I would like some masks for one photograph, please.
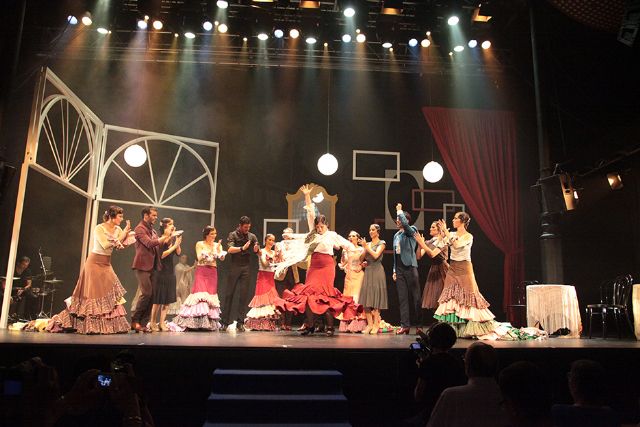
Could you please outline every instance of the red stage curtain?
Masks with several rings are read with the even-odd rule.
[[[423,112],[432,132],[447,169],[468,207],[472,218],[495,245],[505,254],[504,265],[504,277],[503,310],[512,303],[513,287],[523,280],[524,270],[523,245],[518,185],[518,171],[516,155],[516,131],[515,118],[513,112],[429,107],[424,107]]]

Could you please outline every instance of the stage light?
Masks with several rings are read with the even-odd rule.
[[[307,37],[305,41],[308,44],[312,45],[316,43],[317,42],[316,38],[312,37]]]
[[[389,52],[393,52],[394,51],[392,46],[391,48],[390,46],[389,51]]]
[[[324,42],[323,46],[326,47],[328,47],[328,42]]]
[[[92,17],[90,12],[87,12],[82,16],[81,21],[83,25],[88,26],[92,25]]]
[[[178,33],[174,33],[174,38],[178,38],[179,36],[179,34]]]
[[[247,42],[248,40],[248,38],[247,37],[243,37],[243,42]]]
[[[146,30],[148,26],[148,24],[146,20],[142,19],[138,19],[137,22],[137,28],[141,30]]]
[[[228,7],[228,1],[224,0],[217,0],[216,4],[218,8],[223,9],[227,9]]]
[[[74,15],[69,15],[67,18],[67,22],[71,25],[77,25],[78,21],[77,17],[73,16]]]
[[[462,52],[464,50],[464,46],[460,45],[456,45],[454,48],[454,51],[457,52]]]
[[[607,176],[608,182],[612,190],[618,190],[622,188],[623,188],[623,184],[622,179],[619,173],[614,172],[612,173],[608,173]]]
[[[259,33],[257,37],[258,37],[259,40],[265,41],[269,38],[267,34],[265,33]]]
[[[206,19],[202,24],[202,28],[206,31],[211,31],[213,28],[213,24],[210,20]]]
[[[457,16],[453,15],[454,16],[449,17],[447,21],[448,25],[453,26],[457,25],[459,23],[459,19]]]
[[[164,26],[162,21],[158,19],[155,19],[152,24],[153,28],[156,30],[162,30],[163,26]]]
[[[451,57],[453,56],[453,52],[451,51],[447,54]]]
[[[349,18],[354,16],[355,14],[355,9],[351,7],[347,7],[343,12],[344,16]]]
[[[469,40],[468,45],[469,48],[476,48],[478,44],[477,40],[473,39],[471,40]]]
[[[387,49],[392,47],[392,43],[388,42],[384,42],[382,45],[382,47]]]
[[[318,169],[322,174],[327,176],[332,175],[337,171],[338,167],[338,162],[336,158],[330,153],[326,153],[318,159],[317,164]]]
[[[423,171],[423,176],[425,180],[431,183],[435,183],[441,180],[443,176],[444,172],[443,168],[439,163],[434,161],[430,161],[424,166]]]
[[[105,35],[109,33],[109,32],[106,28],[102,27],[99,27],[97,30],[97,32],[103,35]]]
[[[366,41],[366,37],[363,33],[359,33],[356,37],[356,41],[359,43],[364,43]]]
[[[279,39],[281,39],[284,35],[284,34],[283,30],[279,29],[276,29],[274,32],[274,36]]]
[[[414,38],[411,38],[408,43],[409,46],[412,47],[416,47],[418,43],[418,40]]]
[[[194,32],[188,31],[184,33],[184,36],[188,39],[193,39],[197,36],[193,33]]]
[[[491,46],[491,42],[487,40],[485,41],[483,41],[481,45],[482,49],[489,49]]]
[[[299,30],[298,30],[294,28],[289,31],[289,35],[292,39],[296,39],[298,38],[300,34]]]
[[[431,36],[431,31],[427,31],[426,34],[427,37]]]
[[[351,35],[347,34],[344,34],[342,37],[342,41],[345,43],[350,43],[352,39]]]
[[[217,30],[218,32],[223,34],[228,32],[228,26],[225,24],[223,23],[218,25]]]
[[[147,155],[145,149],[139,145],[135,144],[125,149],[124,156],[125,161],[129,166],[134,167],[140,167],[145,163],[147,159]]]
[[[421,46],[425,48],[429,47],[431,43],[429,39],[423,39],[421,42]]]

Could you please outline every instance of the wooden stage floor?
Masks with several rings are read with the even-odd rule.
[[[375,351],[388,350],[406,350],[416,337],[414,328],[413,334],[397,336],[392,334],[367,335],[348,333],[337,333],[332,337],[327,337],[323,334],[302,337],[296,332],[251,332],[186,332],[180,333],[166,332],[146,334],[133,333],[112,335],[98,335],[58,334],[0,330],[0,345],[57,346],[98,346],[135,347],[139,346],[158,347],[210,348],[227,349],[239,348],[266,349],[298,349],[371,350]],[[511,341],[486,341],[499,350],[513,349],[521,350],[568,349],[640,349],[640,341],[596,338],[564,338],[560,337],[543,340]],[[459,339],[454,348],[465,349],[475,340]]]

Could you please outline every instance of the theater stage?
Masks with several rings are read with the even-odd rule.
[[[413,412],[412,392],[416,376],[415,355],[408,349],[416,335],[395,336],[390,334],[368,335],[343,333],[330,338],[321,334],[303,337],[294,332],[205,332],[130,334],[99,336],[0,331],[1,364],[6,366],[36,355],[59,370],[64,388],[68,388],[77,371],[89,361],[108,364],[120,350],[129,350],[136,357],[136,374],[143,379],[150,399],[150,405],[158,426],[201,426],[205,417],[205,402],[211,386],[211,374],[217,368],[244,369],[336,369],[343,374],[343,389],[349,401],[350,420],[353,425],[393,425]],[[571,362],[582,357],[600,361],[612,376],[612,399],[625,418],[638,420],[638,388],[640,373],[636,365],[640,359],[640,342],[634,340],[549,338],[541,341],[499,341],[489,343],[498,349],[501,368],[517,360],[529,360],[541,366],[550,377],[555,402],[569,402],[566,386],[566,373]],[[459,354],[474,341],[459,339],[453,350]]]

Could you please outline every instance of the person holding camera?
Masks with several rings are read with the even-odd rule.
[[[419,337],[416,343],[412,343],[412,349],[417,353],[418,377],[414,392],[415,401],[419,404],[420,410],[416,416],[406,421],[405,425],[414,426],[424,426],[429,420],[432,411],[442,392],[447,388],[466,384],[466,378],[463,363],[460,357],[455,355],[450,351],[457,339],[455,330],[446,323],[436,323],[424,333],[418,331]]]

